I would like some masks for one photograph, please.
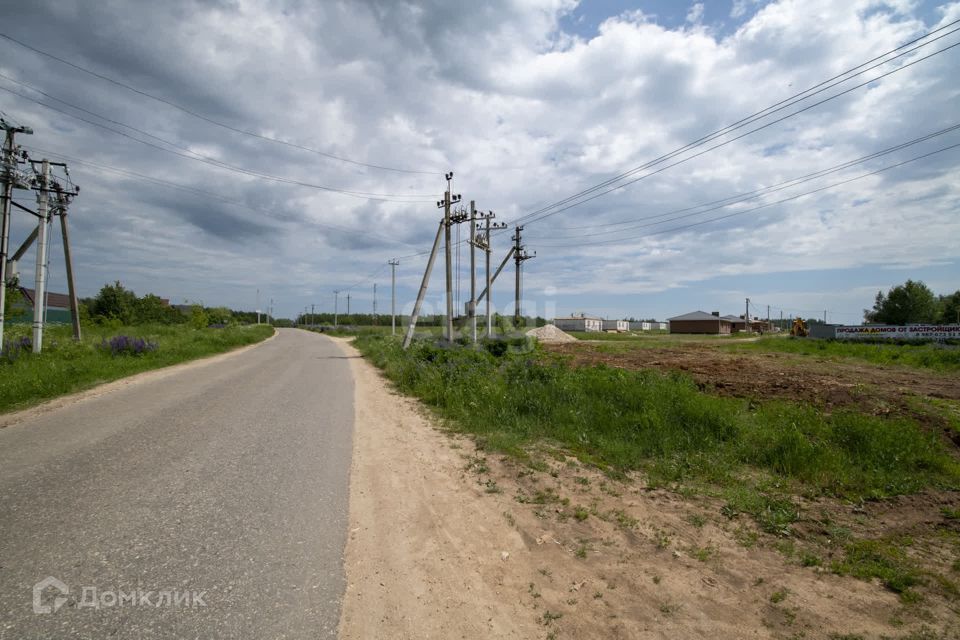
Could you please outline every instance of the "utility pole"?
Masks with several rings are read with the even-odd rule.
[[[824,324],[827,324],[827,310],[824,310]]]
[[[71,196],[79,194],[79,187],[76,187],[73,194],[65,193],[58,183],[53,185],[56,193],[57,212],[60,218],[61,230],[63,244],[65,265],[70,303],[73,332],[75,341],[81,340],[81,328],[79,316],[79,309],[74,277],[67,218],[69,204]],[[64,165],[65,174],[70,175]]]
[[[41,353],[42,347],[44,310],[46,305],[47,232],[49,217],[48,211],[49,203],[49,193],[50,163],[45,158],[42,162],[42,171],[39,181],[38,204],[38,233],[36,263],[33,332],[33,353]]]
[[[780,315],[780,321],[779,325],[781,332],[784,328],[783,323],[783,311],[781,308]]]
[[[770,305],[767,305],[767,319],[766,330],[769,331],[770,329]]]
[[[338,327],[338,300],[339,290],[335,290],[335,303],[334,324],[334,328]]]
[[[442,205],[444,212],[445,269],[446,283],[446,341],[453,342],[453,286],[452,263],[451,228],[454,222],[451,218],[451,205],[461,200],[460,194],[455,196],[451,193],[453,172],[449,172],[444,175],[447,182],[447,189],[444,194]]]
[[[0,182],[2,186],[0,206],[2,210],[2,223],[0,223],[0,349],[2,349],[4,332],[7,271],[7,261],[9,248],[10,220],[12,193],[13,189],[16,185],[16,152],[15,133],[33,134],[32,128],[11,125],[0,117],[0,126],[5,132],[5,138],[0,161]]]
[[[536,254],[528,255],[522,242],[522,235],[523,226],[516,226],[513,238],[514,242],[513,256],[515,263],[515,327],[519,329],[522,321],[521,299],[522,291],[522,264],[523,262],[536,256]]]
[[[351,295],[348,291],[347,296],[347,305],[346,314],[349,318],[350,314],[350,309]]]
[[[748,331],[750,326],[750,299],[746,297],[746,308],[745,323],[744,332]]]
[[[310,309],[311,312],[309,325],[310,323],[311,327],[315,322],[315,304],[311,304]]]
[[[261,316],[260,303],[260,293],[258,287],[256,290],[256,305],[257,325],[261,325],[261,321],[260,314]]]
[[[405,337],[402,345],[404,349],[408,348],[411,343],[419,315],[428,287],[429,281],[446,223],[446,219],[442,219],[439,224],[437,232],[424,273],[421,284]]]
[[[373,323],[375,327],[377,324],[377,300],[376,296],[377,290],[377,285],[375,282],[373,285]]]
[[[471,340],[474,345],[477,341],[476,297],[476,264],[475,260],[476,240],[476,222],[477,218],[476,213],[475,200],[470,200],[470,233],[469,237],[470,251],[470,294],[469,313],[471,324]]]
[[[272,298],[271,297],[268,312],[268,320],[269,324],[273,325],[273,312],[274,302]]]
[[[391,267],[391,335],[395,335],[396,325],[395,303],[396,297],[396,283],[395,270],[400,261],[396,259],[392,259],[387,262]]]

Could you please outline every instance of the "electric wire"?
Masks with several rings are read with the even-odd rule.
[[[587,242],[582,242],[574,244],[542,244],[537,246],[552,248],[595,246],[600,245],[615,244],[630,240],[679,231],[746,214],[795,200],[805,196],[832,189],[859,180],[891,170],[922,159],[960,147],[960,142],[885,167],[809,191],[804,192],[773,202],[763,204],[752,208],[734,212],[709,219],[671,228],[633,236],[627,236],[610,240]],[[655,224],[660,224],[674,220],[665,220]]]
[[[517,221],[529,225],[581,205],[608,194],[682,164],[764,129],[858,89],[951,49],[960,45],[958,42],[885,73],[842,91],[818,102],[806,106],[791,113],[730,139],[647,173],[589,196],[567,205],[541,214],[533,218],[523,217]]]
[[[159,150],[181,157],[233,172],[276,182],[305,187],[367,200],[403,202],[429,202],[429,194],[385,194],[348,190],[277,176],[235,166],[195,152],[176,144],[126,125],[122,125],[147,135],[175,148],[171,149],[136,137],[103,124],[81,117],[38,100],[6,87],[0,86],[2,90],[61,114]],[[412,198],[402,200],[395,198]],[[175,149],[180,149],[187,152],[178,151]]]
[[[577,193],[523,215],[515,221],[520,223],[560,206],[620,181],[645,169],[650,168],[729,133],[830,89],[868,71],[909,54],[920,48],[957,32],[960,28],[954,29],[910,50],[903,52],[892,58],[871,66],[867,65],[959,23],[959,19],[933,31],[809,88],[723,128],[713,132],[670,152]],[[831,97],[792,113],[790,117],[843,95],[900,70],[957,46],[955,44],[886,73]],[[786,119],[781,118],[724,143],[724,145]],[[833,81],[848,75],[844,80]],[[713,149],[723,145],[716,145]],[[854,71],[858,72],[850,75]]]
[[[199,113],[172,101],[139,89],[110,77],[81,66],[50,53],[31,46],[4,33],[0,33],[0,37],[12,43],[38,54],[54,60],[82,72],[174,108],[182,112],[211,124],[240,134],[309,152],[331,159],[359,166],[376,169],[403,173],[429,175],[441,175],[440,171],[414,170],[362,162],[333,154],[314,148],[265,135],[230,125]]]
[[[948,127],[877,152],[824,169],[772,185],[720,199],[663,213],[633,218],[629,220],[577,227],[566,227],[558,231],[564,231],[598,227],[617,226],[621,228],[591,233],[578,233],[575,237],[580,238],[622,233],[626,230],[659,224],[637,225],[637,221],[652,220],[687,212],[693,212],[670,219],[673,220],[695,216],[749,201],[839,172],[849,168],[955,131],[960,128],[960,123]],[[537,240],[561,240],[570,239],[570,236],[538,236]]]
[[[26,149],[31,152],[74,163],[152,183],[165,187],[189,193],[206,198],[211,198],[225,203],[242,207],[254,212],[262,214],[282,222],[301,224],[306,224],[319,228],[376,239],[389,244],[416,246],[409,243],[377,234],[365,229],[353,229],[327,223],[322,223],[306,218],[291,220],[287,217],[279,215],[270,210],[254,206],[240,200],[232,199],[217,193],[135,172],[127,169],[118,168],[84,159],[75,158],[56,151],[46,150],[31,146]]]

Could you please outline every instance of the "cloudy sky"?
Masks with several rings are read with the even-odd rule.
[[[65,159],[81,192],[70,212],[80,295],[118,279],[138,293],[250,309],[273,298],[277,315],[291,317],[308,305],[330,312],[336,289],[350,291],[354,311],[370,311],[376,282],[380,311],[389,309],[389,258],[398,258],[398,307],[411,308],[437,225],[445,171],[455,171],[453,190],[505,223],[525,223],[524,242],[538,256],[524,264],[526,312],[664,318],[697,309],[741,313],[746,296],[765,310],[856,323],[877,292],[910,278],[923,280],[940,294],[960,288],[960,133],[960,61],[959,4],[905,0],[655,1],[494,0],[482,2],[175,0],[162,2],[36,0],[4,4],[0,43],[0,108],[7,119],[35,129],[19,139],[33,158]],[[513,271],[505,271],[493,298],[498,308],[512,312]],[[66,290],[60,242],[53,242],[52,291]],[[469,297],[467,246],[459,247],[461,303]],[[12,249],[29,233],[29,216],[18,212],[13,221]],[[427,307],[439,308],[444,272],[438,262]],[[495,263],[508,250],[510,232],[493,237]],[[32,281],[32,253],[21,262],[22,280]],[[890,55],[895,48],[944,28]]]

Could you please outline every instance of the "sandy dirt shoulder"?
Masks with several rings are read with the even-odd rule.
[[[618,482],[558,451],[545,450],[534,466],[476,449],[471,440],[442,431],[417,401],[396,394],[382,375],[343,339],[337,339],[355,375],[355,426],[350,496],[350,527],[345,560],[347,584],[340,626],[341,639],[402,638],[771,638],[902,637],[929,624],[947,637],[959,631],[940,601],[909,609],[877,582],[837,576],[821,567],[807,567],[774,548],[776,540],[765,543],[750,520],[724,518],[716,501],[645,488],[642,482]],[[944,504],[956,505],[955,495],[933,500],[924,518],[936,518]]]

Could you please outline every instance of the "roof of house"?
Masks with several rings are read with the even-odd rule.
[[[727,318],[718,317],[706,312],[700,311],[695,311],[679,316],[673,317],[668,319],[669,322],[678,321],[719,320],[723,320],[729,322],[731,321]]]
[[[56,293],[47,291],[46,294],[46,306],[50,308],[70,309],[70,299],[68,294]],[[35,299],[35,289],[21,288],[21,292],[25,294],[32,306]]]
[[[742,317],[740,317],[732,315],[725,315],[727,316],[722,316],[722,319],[727,320],[731,322],[742,322],[744,321]]]
[[[561,321],[568,320],[566,321],[579,320],[591,320],[602,321],[602,319],[598,317],[586,315],[579,316],[558,317],[553,320],[555,321],[559,320]]]

